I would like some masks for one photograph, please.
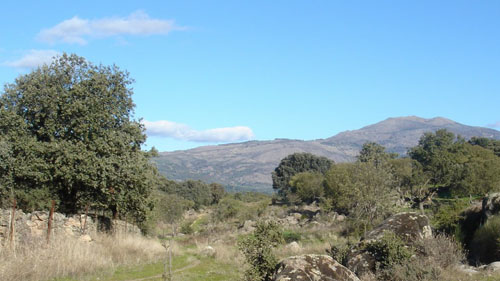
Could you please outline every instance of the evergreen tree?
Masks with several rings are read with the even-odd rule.
[[[117,66],[97,66],[76,55],[63,55],[54,59],[52,64],[43,66],[25,75],[19,76],[14,83],[7,84],[0,99],[0,132],[5,143],[9,145],[11,161],[10,167],[1,171],[2,182],[8,182],[22,202],[21,206],[35,209],[40,207],[37,202],[48,202],[52,199],[57,199],[60,211],[73,213],[88,204],[98,208],[109,209],[116,217],[119,213],[132,216],[139,221],[144,220],[147,210],[151,207],[149,195],[157,177],[155,168],[150,164],[147,154],[140,149],[146,138],[143,125],[133,119],[134,104],[131,97],[133,93],[130,86],[133,81],[127,72],[121,71]]]

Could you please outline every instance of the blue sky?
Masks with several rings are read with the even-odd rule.
[[[469,125],[500,128],[500,1],[379,1],[140,1],[28,1],[3,3],[0,21],[0,84],[10,83],[19,75],[63,52],[78,54],[95,63],[114,64],[129,72],[135,80],[133,97],[136,104],[136,118],[143,118],[148,129],[148,147],[155,146],[161,151],[184,149],[203,145],[256,139],[263,140],[278,138],[309,139],[326,138],[345,130],[353,130],[391,117],[414,115],[427,118],[441,116]]]

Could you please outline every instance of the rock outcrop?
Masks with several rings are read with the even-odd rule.
[[[404,212],[392,216],[385,220],[378,226],[364,235],[363,240],[369,241],[370,240],[378,240],[383,236],[385,231],[393,232],[402,239],[408,242],[412,242],[418,239],[428,238],[432,237],[432,230],[427,216],[412,212]]]
[[[412,212],[404,212],[392,216],[381,223],[381,224],[365,234],[361,242],[348,254],[347,261],[347,267],[359,276],[366,274],[373,273],[376,268],[376,257],[372,256],[369,252],[364,249],[366,244],[374,241],[378,241],[383,237],[385,232],[391,232],[395,234],[409,245],[413,244],[418,239],[432,238],[432,230],[427,216]]]
[[[482,208],[483,222],[484,222],[490,217],[499,213],[500,213],[500,193],[493,193],[483,198],[482,204]]]
[[[482,201],[477,201],[472,203],[469,207],[460,213],[460,218],[459,223],[463,241],[465,247],[468,248],[473,238],[474,233],[478,229],[481,224],[483,220],[483,216]]]
[[[326,255],[304,255],[300,256],[293,256],[285,259],[278,264],[273,280],[276,281],[292,281],[296,280],[313,281],[359,281],[359,278],[355,274],[345,267],[340,264],[331,257]]]

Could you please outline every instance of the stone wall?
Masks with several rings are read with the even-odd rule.
[[[108,218],[102,217],[98,217],[98,224],[96,225],[94,215],[89,215],[86,219],[84,214],[68,216],[58,213],[54,213],[53,218],[51,235],[60,235],[76,237],[81,237],[85,236],[86,240],[95,235],[97,231],[113,231],[117,233],[140,233],[140,229],[134,225],[123,221],[117,220],[113,223]],[[45,211],[38,211],[31,213],[25,213],[21,210],[16,210],[15,215],[15,231],[14,233],[15,243],[27,242],[39,239],[46,239],[47,235],[49,212]],[[0,245],[6,245],[8,242],[10,228],[11,214],[12,210],[0,209]]]

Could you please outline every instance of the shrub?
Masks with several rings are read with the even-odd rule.
[[[292,188],[292,192],[295,192],[300,199],[300,201],[306,203],[310,203],[323,197],[323,193],[324,189],[323,184],[324,178],[322,174],[318,172],[302,172],[294,175],[290,180],[289,184]]]
[[[468,201],[462,200],[457,200],[452,203],[447,205],[441,206],[435,215],[434,215],[432,220],[433,224],[438,231],[446,233],[455,235],[460,238],[460,222],[463,218],[461,214],[469,205]]]
[[[218,203],[214,213],[214,218],[218,221],[224,221],[228,219],[233,218],[239,213],[242,208],[242,203],[239,201],[229,197],[227,197],[223,199]]]
[[[191,234],[195,231],[194,230],[192,227],[192,223],[191,221],[187,221],[183,223],[182,223],[181,227],[180,232],[184,234]]]
[[[252,234],[244,238],[238,242],[238,249],[242,252],[249,267],[245,272],[243,280],[247,281],[270,281],[278,261],[272,250],[283,242],[282,233],[277,223],[273,222],[258,222],[256,228]]]
[[[394,187],[394,179],[389,169],[382,165],[378,166],[371,162],[364,163],[359,162],[355,163],[345,163],[333,165],[325,175],[325,197],[332,199],[333,207],[337,212],[347,214],[352,219],[350,224],[354,232],[364,232],[368,230],[373,226],[379,223],[393,212],[397,199],[397,195]]]
[[[454,266],[465,260],[465,256],[459,244],[454,239],[443,234],[439,234],[430,239],[423,239],[415,241],[415,246],[418,251],[418,255],[413,258],[402,263],[395,264],[389,269],[383,270],[377,274],[378,280],[399,281],[425,281],[444,280],[443,272],[456,272]]]
[[[296,241],[298,241],[297,242],[301,240],[301,234],[297,232],[290,230],[284,230],[282,236],[283,234],[283,238],[286,243],[290,243]]]
[[[446,268],[451,267],[465,261],[465,254],[460,243],[452,236],[448,236],[444,234],[438,234],[430,239],[420,239],[415,242],[415,247],[419,252],[422,256],[431,259],[435,265],[442,268]]]
[[[352,246],[350,242],[344,244],[342,243],[338,243],[330,244],[330,249],[326,250],[327,254],[331,256],[334,259],[341,264],[345,266],[347,266],[347,258],[349,251],[351,247]]]
[[[500,235],[500,216],[494,216],[489,218],[485,224],[477,230],[471,243],[471,254],[474,259],[479,262],[484,263],[490,263],[494,261],[500,260],[500,247],[499,243]]]
[[[364,248],[376,259],[378,268],[383,269],[388,269],[392,268],[395,264],[403,264],[407,262],[412,256],[414,253],[414,249],[406,245],[405,242],[394,233],[392,232],[386,231],[381,239],[373,241],[367,243]]]
[[[434,264],[430,260],[426,259],[417,259],[401,264],[395,264],[391,269],[387,269],[382,271],[377,274],[377,279],[387,281],[431,281],[442,280],[441,275],[441,269]]]

